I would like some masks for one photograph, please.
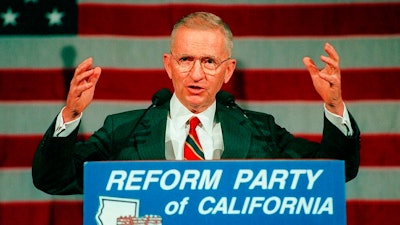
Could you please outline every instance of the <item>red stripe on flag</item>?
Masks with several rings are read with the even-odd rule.
[[[44,70],[38,69],[31,69],[27,70],[23,69],[0,69],[0,100],[15,100],[19,101],[32,100],[65,100],[68,92],[68,86],[73,74],[73,71],[53,69],[48,69]]]
[[[112,34],[119,35],[146,36],[168,36],[174,23],[183,16],[189,13],[197,11],[207,11],[217,14],[229,24],[235,36],[299,36],[344,35],[387,34],[400,34],[400,27],[398,23],[400,19],[400,3],[346,4],[314,4],[250,5],[245,4],[224,6],[225,5],[195,4],[133,5],[127,4],[79,4],[79,24],[78,33],[82,35]],[[330,23],[334,26],[326,26]]]
[[[400,134],[379,134],[369,135],[367,134],[362,136],[361,145],[361,166],[400,166],[400,154],[398,154],[398,149],[400,149]],[[40,141],[42,135],[2,135],[0,138],[0,157],[0,167],[6,168],[7,167],[31,167],[33,156]],[[314,135],[298,134],[297,136],[306,138],[315,141],[320,141],[322,135]],[[88,138],[89,134],[80,135],[80,141]]]
[[[45,225],[60,225],[83,224],[83,215],[82,211],[83,206],[82,201],[48,201],[32,202],[26,201],[24,202],[12,202],[0,203],[0,224],[4,225],[13,224]]]
[[[367,225],[390,224],[400,224],[400,216],[398,215],[400,211],[400,199],[396,200],[347,200],[347,210],[347,225]]]
[[[310,78],[306,70],[237,70],[229,83],[222,88],[232,93],[238,100],[271,101],[312,100],[319,101],[322,100],[315,91]],[[73,71],[69,70],[26,70],[12,69],[8,70],[2,69],[0,73],[0,100],[11,101],[42,100],[65,100],[68,87]],[[153,94],[158,90],[165,87],[172,89],[172,85],[165,71],[161,70],[125,70],[104,68],[95,93],[95,99],[112,100],[150,100]],[[400,67],[390,69],[350,69],[342,71],[342,87],[345,100],[387,100],[400,99],[400,89],[398,85],[400,81]]]
[[[43,135],[0,135],[0,167],[31,167],[34,154],[41,140]],[[80,135],[78,140],[85,140],[90,136],[87,134],[85,135]]]
[[[400,134],[376,134],[372,135],[361,135],[361,165],[366,166],[396,166],[400,165],[400,157],[399,153],[400,145]]]
[[[400,134],[385,134],[382,133],[378,134],[362,134],[361,139],[361,153],[360,166],[400,166],[400,156],[398,153],[398,149],[400,149]],[[302,134],[297,136],[299,136],[313,141],[320,142],[321,138],[321,135],[308,135]]]
[[[13,135],[8,136],[0,136],[0,149],[2,149],[0,152],[0,167],[31,167],[34,153],[41,139],[42,135],[31,135],[27,136]]]

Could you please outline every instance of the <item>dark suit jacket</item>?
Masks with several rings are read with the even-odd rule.
[[[108,116],[105,121],[103,127],[94,133],[87,141],[77,142],[78,128],[67,137],[53,137],[55,121],[46,132],[35,154],[32,168],[33,182],[38,189],[51,194],[69,194],[82,193],[83,162],[88,161],[117,160],[165,160],[165,135],[169,103],[152,108],[140,119],[145,110],[135,110]],[[323,137],[321,143],[310,142],[304,139],[296,138],[285,129],[277,125],[271,115],[252,111],[246,111],[246,118],[240,109],[225,107],[217,102],[216,118],[220,122],[223,134],[224,150],[221,159],[259,159],[282,158],[325,158],[345,160],[346,181],[353,179],[357,174],[359,165],[360,133],[355,121],[351,116],[354,133],[353,137],[347,137],[325,118],[324,123]],[[137,128],[133,130],[137,122]]]

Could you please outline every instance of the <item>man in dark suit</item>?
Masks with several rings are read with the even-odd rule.
[[[196,129],[202,156],[205,160],[222,159],[312,158],[322,158],[339,159],[345,161],[346,180],[352,180],[357,174],[359,165],[360,133],[355,121],[348,112],[342,99],[339,61],[339,57],[333,46],[327,43],[323,48],[329,56],[321,56],[321,60],[326,64],[322,71],[318,69],[310,58],[305,57],[303,61],[311,76],[315,88],[325,103],[324,129],[321,143],[312,142],[295,137],[285,129],[275,123],[273,116],[263,113],[243,110],[234,103],[229,95],[220,91],[222,85],[230,80],[236,65],[236,60],[231,57],[233,43],[231,30],[220,18],[210,13],[199,12],[188,15],[176,23],[171,35],[170,53],[163,54],[163,60],[166,71],[173,84],[174,92],[172,96],[161,96],[157,101],[156,106],[145,110],[130,111],[108,116],[102,128],[95,132],[87,141],[81,142],[76,141],[80,119],[83,112],[93,99],[94,90],[101,73],[101,67],[92,68],[93,59],[89,58],[83,61],[76,69],[71,84],[66,105],[45,134],[35,154],[32,171],[34,184],[39,189],[51,194],[67,194],[82,193],[83,163],[87,161],[114,160],[161,160],[165,159],[180,160],[188,159],[184,150],[185,140],[188,133],[188,119],[195,117],[199,118],[200,124]]]

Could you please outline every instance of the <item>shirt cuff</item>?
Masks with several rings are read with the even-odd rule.
[[[56,120],[55,129],[54,134],[53,132],[53,137],[66,137],[72,133],[78,126],[82,116],[82,112],[81,114],[78,118],[72,121],[65,123],[64,122],[62,117],[62,113],[65,108],[65,106],[58,115]]]
[[[325,105],[324,104],[325,115],[329,121],[337,127],[341,132],[347,136],[351,136],[353,135],[353,131],[350,119],[350,117],[345,104],[344,103],[344,108],[343,117],[336,114],[332,113],[328,110],[327,109]]]

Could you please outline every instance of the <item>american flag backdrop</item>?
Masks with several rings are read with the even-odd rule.
[[[302,63],[303,56],[311,56],[316,62],[323,51],[324,41],[333,44],[341,57],[343,95],[350,111],[356,119],[362,132],[361,165],[358,177],[346,184],[347,224],[351,225],[400,224],[400,68],[400,2],[391,0],[246,0],[203,0],[197,1],[168,0],[0,0],[0,225],[22,224],[43,225],[82,224],[82,196],[51,196],[34,189],[31,177],[31,163],[34,152],[42,136],[65,102],[68,86],[75,66],[90,55],[96,64],[104,69],[96,90],[94,101],[84,114],[81,126],[81,132],[83,139],[100,127],[106,115],[127,110],[147,107],[154,92],[164,87],[173,88],[162,66],[162,53],[169,51],[168,44],[170,31],[174,22],[182,16],[195,11],[210,11],[220,16],[230,25],[235,37],[234,56],[238,61],[238,67],[231,82],[223,87],[236,97],[239,104],[246,108],[273,114],[278,122],[296,135],[315,140],[321,139],[323,106]]]

